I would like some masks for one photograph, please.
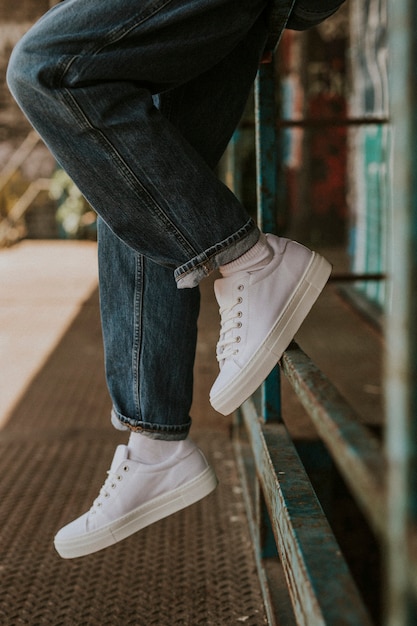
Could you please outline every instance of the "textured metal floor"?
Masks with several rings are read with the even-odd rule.
[[[200,420],[194,437],[215,466],[220,482],[218,489],[206,499],[146,529],[111,548],[81,559],[66,561],[57,557],[52,542],[56,530],[89,507],[103,481],[116,444],[127,438],[112,429],[107,417],[110,408],[102,372],[101,334],[98,319],[97,293],[85,304],[64,336],[14,408],[10,419],[0,434],[0,624],[4,626],[27,625],[93,625],[108,626],[227,625],[232,624],[261,625],[266,621],[232,449],[226,430],[214,430]]]

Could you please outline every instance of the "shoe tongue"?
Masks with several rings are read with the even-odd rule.
[[[125,444],[121,444],[117,446],[113,459],[111,466],[110,471],[115,471],[120,465],[124,460],[128,458],[128,448]]]

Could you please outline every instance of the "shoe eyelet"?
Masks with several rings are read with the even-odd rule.
[[[116,475],[118,476],[116,477],[118,481],[120,481],[124,478],[120,475]]]
[[[242,327],[242,323],[240,322],[237,323],[237,328],[241,328]]]
[[[123,466],[123,470],[124,472],[128,472],[129,471],[129,467],[130,466],[127,465]]]
[[[103,506],[102,505],[101,501],[100,503],[99,501],[96,506],[99,507]]]
[[[238,311],[237,313],[237,317],[240,318],[241,318],[243,314],[242,315],[242,311]]]
[[[104,495],[105,498],[109,498],[110,496],[110,495],[107,491]]]
[[[238,338],[237,336],[235,340],[237,344],[238,343],[241,341],[241,337],[239,335]]]
[[[243,300],[242,297],[240,297],[237,299],[237,303],[240,304],[241,304]]]
[[[111,488],[114,489],[116,488],[116,484],[115,483],[111,483]]]
[[[244,290],[244,285],[241,284],[236,288],[240,291]]]

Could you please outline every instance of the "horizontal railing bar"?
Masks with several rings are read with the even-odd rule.
[[[289,120],[284,119],[278,120],[277,125],[279,127],[293,127],[310,128],[337,127],[350,126],[373,125],[384,125],[389,123],[389,118],[371,118],[363,117],[361,118],[306,118],[298,120],[288,119]]]
[[[332,273],[329,279],[329,282],[345,282],[368,281],[379,281],[386,280],[387,276],[383,273],[344,273],[340,272],[338,273]]]
[[[377,439],[360,421],[358,416],[328,379],[293,341],[282,357],[281,364],[282,369],[295,391],[302,404],[311,418],[320,436],[373,529],[381,538],[386,535],[386,464],[381,446]]]
[[[348,127],[367,125],[385,125],[390,123],[389,118],[368,117],[362,117],[358,118],[314,118],[292,119],[279,119],[276,123],[276,128],[326,128],[350,126]],[[241,129],[252,128],[255,126],[255,122],[250,120],[246,120],[241,123],[240,127]]]
[[[290,593],[297,624],[309,626],[367,626],[371,623],[339,548],[284,424],[280,423],[266,424],[258,417],[254,403],[250,398],[241,406],[241,412],[247,431],[263,493],[266,502]]]

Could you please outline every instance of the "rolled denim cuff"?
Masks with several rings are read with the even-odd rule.
[[[175,270],[174,275],[178,289],[196,287],[202,279],[208,276],[211,272],[219,267],[236,259],[242,255],[255,245],[259,238],[261,232],[251,218],[243,227],[224,240],[218,243],[195,257]]]
[[[173,425],[167,425],[134,420],[127,418],[116,413],[114,407],[111,412],[111,423],[117,430],[124,431],[131,431],[140,433],[150,438],[169,441],[186,439],[189,433],[191,426],[191,417],[185,424]]]
[[[113,426],[116,430],[123,431],[128,431],[129,429],[127,425],[122,421],[119,419],[114,409],[112,409],[110,419],[111,417],[111,422]]]

